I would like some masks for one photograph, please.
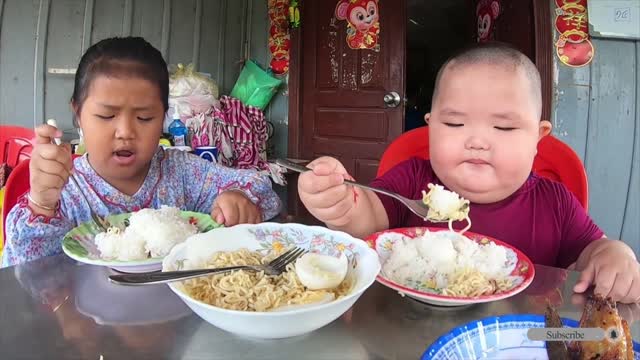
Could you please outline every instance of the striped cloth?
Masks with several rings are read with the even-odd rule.
[[[282,170],[278,165],[267,163],[267,151],[268,128],[264,113],[259,108],[246,105],[236,98],[224,95],[220,99],[220,108],[213,108],[213,122],[211,130],[212,138],[212,144],[219,149],[219,161],[228,166],[241,169],[255,169],[267,173],[277,184],[284,184]]]

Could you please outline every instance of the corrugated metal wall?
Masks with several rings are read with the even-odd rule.
[[[30,127],[48,118],[56,118],[62,129],[73,129],[69,101],[73,86],[73,74],[60,73],[58,69],[75,69],[82,54],[90,45],[106,37],[132,35],[144,37],[161,51],[169,64],[194,63],[199,71],[211,74],[219,86],[221,94],[228,94],[236,81],[243,59],[250,57],[262,64],[268,64],[269,57],[267,45],[268,27],[267,0],[0,0],[0,123]],[[267,110],[267,116],[276,126],[276,151],[281,154],[286,153],[286,137],[287,107],[281,91]]]
[[[640,254],[640,41],[608,39],[592,39],[596,54],[591,64],[580,68],[570,68],[555,60],[556,76],[554,116],[555,134],[573,148],[584,162],[589,179],[590,203],[589,212],[598,225],[602,227],[608,237],[624,240],[634,248],[636,254]]]
[[[72,91],[73,75],[52,73],[48,70],[75,68],[82,53],[90,44],[109,36],[130,34],[143,36],[160,49],[170,63],[196,63],[200,72],[210,73],[220,86],[221,93],[229,93],[240,70],[240,61],[248,56],[263,64],[268,63],[269,57],[267,45],[268,29],[267,0],[0,0],[0,123],[28,126],[54,116],[67,129],[72,128],[68,100]],[[597,54],[591,65],[580,68],[569,68],[555,61],[554,133],[575,149],[584,162],[589,175],[591,215],[610,237],[624,239],[640,254],[640,42],[609,39],[593,39]],[[275,156],[287,155],[287,100],[284,87],[265,112],[275,126]]]

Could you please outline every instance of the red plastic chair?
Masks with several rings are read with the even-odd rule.
[[[7,180],[5,187],[4,199],[2,209],[3,233],[3,239],[7,240],[6,233],[6,219],[8,214],[20,197],[28,191],[30,187],[29,176],[30,176],[29,167],[30,160],[28,158],[27,160],[20,162],[11,172]],[[0,248],[2,248],[4,244],[0,243]]]
[[[539,175],[562,183],[575,195],[584,208],[588,210],[588,183],[585,169],[578,155],[567,145],[552,135],[548,135],[541,139],[538,145],[538,151],[533,164],[533,171]],[[382,155],[377,174],[378,178],[397,164],[411,157],[417,157],[429,160],[429,140],[428,125],[404,133],[392,142]]]
[[[0,163],[7,163],[9,167],[13,168],[17,166],[20,162],[29,158],[33,147],[31,140],[36,136],[32,129],[14,126],[4,126],[0,126]]]
[[[563,183],[577,198],[583,206],[585,210],[588,210],[588,203],[589,199],[587,174],[583,164],[576,152],[566,144],[552,135],[547,135],[540,140],[538,144],[538,151],[533,164],[533,171],[541,176]]]

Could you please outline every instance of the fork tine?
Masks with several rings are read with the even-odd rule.
[[[90,215],[94,223],[105,232],[107,231],[110,225],[108,221],[97,215],[93,209],[91,203],[88,199],[83,192],[80,193],[89,206]],[[82,189],[75,177],[73,171],[69,177],[78,188]]]
[[[96,214],[91,211],[91,216],[95,224],[104,231],[106,232],[108,230],[108,226],[105,223],[103,219]]]
[[[283,257],[277,261],[273,261],[275,262],[268,264],[274,267],[278,267],[282,265],[283,263],[287,263],[291,257],[296,256],[298,256],[296,254],[301,250],[300,248],[296,246],[290,251],[288,251],[286,256]]]
[[[96,214],[95,214],[98,218],[101,223],[106,232],[110,226],[110,224],[107,219],[100,216]]]
[[[271,265],[273,267],[277,270],[280,271],[284,271],[286,268],[286,266],[294,261],[299,257],[305,253],[307,252],[307,250],[300,248],[296,248],[296,251],[295,251],[287,256],[287,257],[277,264]]]
[[[280,255],[274,259],[270,261],[268,265],[272,266],[277,263],[283,259],[287,256],[294,252],[297,248],[298,247],[293,247],[291,248]]]

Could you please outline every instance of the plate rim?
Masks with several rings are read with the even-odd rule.
[[[164,257],[149,258],[142,260],[133,260],[129,261],[115,260],[91,259],[87,257],[79,256],[73,253],[67,248],[65,240],[69,233],[86,224],[92,221],[87,221],[76,226],[65,234],[62,239],[61,244],[62,249],[65,254],[74,260],[85,264],[121,268],[125,268],[146,266],[162,264]],[[187,210],[180,210],[180,214],[187,214],[190,216],[196,215],[203,216],[211,216],[208,214]],[[112,216],[130,215],[135,212],[124,212],[126,213],[113,214],[108,216],[107,219]],[[223,224],[218,224],[215,220],[211,219],[212,222],[217,225],[215,228],[223,227]]]
[[[471,231],[467,231],[467,233],[486,238],[501,246],[506,247],[515,252],[517,257],[527,263],[528,267],[528,271],[523,280],[522,283],[507,291],[499,294],[485,295],[472,298],[441,295],[428,293],[402,285],[382,276],[382,268],[375,280],[392,289],[423,300],[436,301],[442,303],[466,305],[501,300],[514,296],[525,290],[533,281],[536,273],[535,269],[535,265],[526,254],[517,248],[505,242],[490,236],[481,234]],[[379,237],[385,234],[393,233],[405,236],[404,232],[420,229],[437,232],[442,231],[448,231],[448,228],[442,228],[425,226],[423,227],[418,226],[416,227],[405,227],[389,229],[377,232],[367,236],[365,240],[376,252],[380,256],[376,249],[376,245]],[[385,265],[381,262],[382,267]]]
[[[420,358],[422,360],[431,359],[433,355],[443,347],[449,340],[461,335],[471,330],[478,328],[478,324],[487,325],[496,323],[501,321],[505,323],[510,322],[517,322],[521,321],[536,322],[544,324],[544,315],[532,313],[524,313],[520,314],[508,314],[488,316],[467,322],[454,327],[438,337],[429,345]],[[579,321],[561,316],[562,325],[574,328],[578,327]],[[634,353],[640,353],[640,344],[632,339]]]

